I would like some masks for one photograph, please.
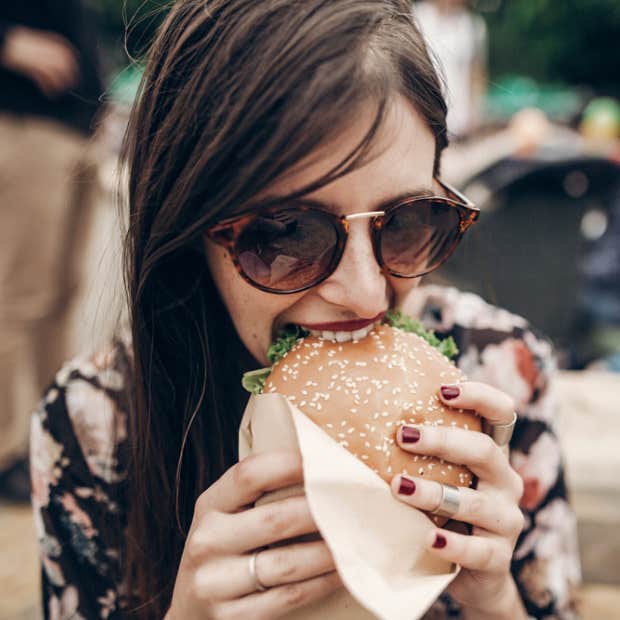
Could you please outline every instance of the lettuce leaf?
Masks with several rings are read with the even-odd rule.
[[[272,367],[266,367],[244,373],[242,377],[242,385],[244,389],[252,394],[261,394],[263,391],[265,383],[272,370]]]
[[[400,329],[406,332],[413,333],[424,339],[429,344],[440,351],[440,352],[450,360],[457,355],[459,351],[457,346],[454,340],[451,336],[442,340],[437,337],[434,331],[425,329],[420,322],[405,314],[398,310],[389,310],[386,314],[384,322],[392,327]]]
[[[268,349],[267,356],[272,365],[267,367],[262,368],[244,373],[242,380],[242,386],[249,392],[253,394],[262,394],[264,386],[272,370],[274,364],[281,360],[293,347],[299,339],[309,335],[308,331],[296,325],[288,325],[279,332],[278,336]]]
[[[274,364],[284,357],[293,347],[297,341],[299,339],[309,335],[308,331],[296,325],[289,325],[280,331],[277,338],[270,346],[267,352],[267,356],[270,362]]]
[[[292,349],[299,339],[306,337],[310,332],[296,325],[289,325],[280,331],[275,341],[268,347],[267,356],[272,365],[267,367],[247,372],[242,376],[242,385],[249,392],[253,394],[261,394],[274,365],[279,361]],[[433,331],[427,330],[422,326],[420,322],[396,310],[389,310],[386,314],[384,323],[398,329],[418,335],[438,350],[450,360],[459,352],[453,337],[440,340]]]

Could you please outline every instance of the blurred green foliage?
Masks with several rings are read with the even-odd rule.
[[[520,74],[547,83],[561,82],[571,85],[587,85],[598,93],[620,95],[620,75],[618,69],[618,42],[620,38],[620,0],[474,0],[473,4],[486,20],[489,31],[489,64],[491,80],[496,80],[507,74]],[[175,0],[87,0],[100,16],[100,21],[112,60],[116,68],[126,64],[123,47],[134,57],[139,57],[144,51],[165,14],[165,10]]]
[[[620,95],[620,72],[618,67],[620,32],[620,0],[479,0],[475,3],[487,22],[489,33],[489,65],[491,80],[507,74],[517,74],[526,75],[543,82],[562,82],[572,85],[585,85],[600,93]]]
[[[127,64],[128,58],[137,59],[143,56],[159,25],[163,19],[169,6],[173,4],[175,0],[86,0],[87,4],[96,12],[103,40],[108,56],[108,69],[112,71]]]

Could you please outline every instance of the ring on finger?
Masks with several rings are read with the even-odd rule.
[[[255,588],[259,592],[263,592],[269,588],[263,584],[258,576],[256,567],[256,563],[257,557],[261,550],[257,550],[249,558],[249,563],[248,567],[251,579]]]
[[[511,440],[514,430],[517,418],[517,413],[514,411],[512,422],[505,424],[491,424],[489,434],[496,444],[501,447],[507,445]]]
[[[450,484],[440,484],[441,488],[441,498],[437,507],[431,513],[438,516],[452,518],[458,511],[460,507],[460,500],[461,500],[459,488]]]

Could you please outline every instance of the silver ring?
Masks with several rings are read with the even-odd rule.
[[[491,425],[490,434],[491,437],[498,446],[503,446],[508,444],[512,437],[517,418],[517,413],[514,412],[512,421],[507,424],[495,424]]]
[[[458,512],[460,505],[460,492],[458,487],[450,484],[440,484],[442,491],[440,502],[436,509],[432,511],[432,514],[451,518]]]
[[[249,559],[249,572],[255,588],[259,592],[263,592],[269,588],[263,584],[260,580],[257,574],[256,565],[256,561],[257,557],[261,550],[253,552]]]

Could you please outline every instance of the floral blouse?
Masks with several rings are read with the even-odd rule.
[[[42,566],[42,599],[46,619],[115,618],[123,617],[123,578],[120,559],[129,500],[126,493],[127,389],[125,383],[129,342],[119,342],[109,350],[90,358],[79,358],[62,367],[33,417],[31,436],[31,462],[34,512]],[[460,350],[456,363],[470,379],[489,383],[509,393],[517,403],[519,417],[511,445],[511,464],[523,478],[525,491],[520,504],[527,521],[513,554],[512,573],[531,618],[575,618],[575,598],[580,579],[575,517],[568,503],[558,440],[554,427],[556,410],[551,383],[555,367],[550,344],[535,333],[524,319],[484,302],[479,296],[440,286],[422,286],[416,293],[415,313],[426,326],[442,336],[453,335]],[[444,594],[427,613],[426,618],[460,618],[459,607]]]

